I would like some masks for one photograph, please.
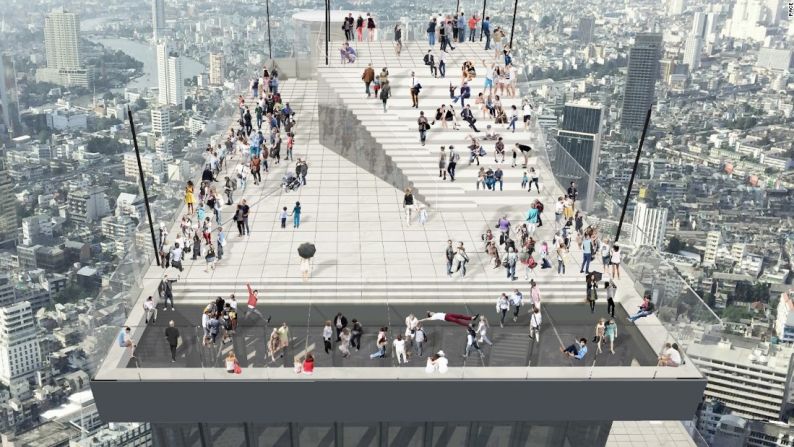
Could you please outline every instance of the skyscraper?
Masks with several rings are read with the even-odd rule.
[[[580,41],[584,43],[588,44],[592,42],[593,35],[593,31],[595,24],[594,18],[588,16],[580,18],[577,31],[577,35]]]
[[[13,396],[15,383],[26,380],[36,373],[41,368],[41,355],[37,333],[37,329],[30,302],[24,301],[12,305],[0,308],[0,382],[7,386],[11,386]]]
[[[54,10],[45,17],[45,24],[44,28],[47,65],[46,69],[39,69],[36,74],[37,80],[52,82],[67,86],[77,85],[87,87],[89,79],[88,74],[81,64],[79,34],[80,30],[79,18],[77,14],[61,9]]]
[[[6,162],[4,156],[0,160],[0,245],[15,241],[17,237],[17,213],[15,200],[12,191],[12,180],[9,174],[6,170]]]
[[[687,0],[669,0],[668,7],[668,15],[678,15],[683,14],[687,7]]]
[[[155,134],[156,137],[169,136],[171,128],[170,119],[170,111],[168,107],[157,107],[151,109],[152,130]]]
[[[0,54],[0,124],[4,128],[0,129],[4,135],[0,135],[0,140],[9,133],[13,136],[20,128],[19,113],[18,92],[16,78],[16,73],[13,56],[5,54]]]
[[[683,63],[688,65],[690,73],[692,73],[700,67],[703,44],[703,39],[700,37],[695,35],[691,35],[686,39]]]
[[[210,53],[210,66],[209,81],[210,85],[221,85],[224,83],[225,65],[225,56],[221,53]]]
[[[162,40],[157,43],[156,52],[158,71],[158,100],[161,105],[174,105],[182,108],[184,100],[182,70],[182,64],[181,59],[177,53],[170,51],[167,40]]]
[[[631,239],[633,244],[638,246],[642,245],[651,246],[661,251],[666,229],[666,223],[668,212],[667,208],[654,208],[644,201],[638,201],[635,207],[633,218],[633,230],[631,234]]]
[[[662,49],[662,35],[657,33],[639,33],[635,38],[635,43],[629,52],[628,71],[626,79],[621,118],[621,132],[626,140],[633,140],[639,138],[643,128],[646,115],[655,100],[655,84],[659,74],[659,61]]]
[[[745,39],[763,40],[767,33],[766,27],[760,24],[763,20],[765,11],[767,10],[762,0],[735,0],[731,17],[726,23],[726,34],[730,37]]]
[[[582,208],[588,210],[593,203],[602,135],[602,106],[581,103],[570,103],[565,105],[563,115],[563,123],[557,134],[557,141],[577,164],[582,168],[584,174],[578,181],[579,196],[582,203]]]
[[[156,43],[159,38],[163,37],[165,29],[165,9],[164,0],[152,0],[152,17],[153,39]]]

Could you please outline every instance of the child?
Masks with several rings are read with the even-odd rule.
[[[285,205],[279,215],[279,216],[281,220],[281,228],[286,228],[286,223],[288,215],[287,211],[287,207]]]
[[[419,221],[421,225],[425,224],[427,220],[427,211],[425,207],[421,206],[419,210]]]
[[[521,185],[522,190],[526,188],[529,182],[528,174],[525,170],[522,178]]]

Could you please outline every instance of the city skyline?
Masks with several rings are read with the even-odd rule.
[[[322,10],[303,1],[217,4],[204,0],[184,5],[162,0],[52,2],[9,3],[0,21],[0,321],[0,433],[5,443],[58,442],[87,447],[100,441],[162,445],[211,445],[217,438],[243,445],[486,445],[622,445],[643,425],[674,445],[786,446],[794,438],[793,413],[794,273],[794,23],[786,1],[776,0],[682,0],[576,5],[558,1],[518,5],[514,21],[512,4],[461,3],[466,40],[446,49],[428,42],[429,21],[456,12],[403,0],[333,5],[327,63]],[[271,396],[284,402],[281,410],[259,418],[247,399],[217,421],[205,420],[189,386],[193,380]],[[491,393],[503,384],[493,377],[512,377],[514,391],[536,396],[554,388],[548,376],[568,385],[556,395],[577,410],[565,416],[549,403],[545,419]],[[217,346],[207,343],[202,312],[210,301],[234,293],[240,303],[240,332],[219,327]],[[487,317],[485,330],[475,324],[476,350],[465,329],[447,321],[423,321],[429,340],[420,358],[406,316],[424,317],[427,311]],[[340,312],[365,324],[361,349],[345,354],[343,342],[324,340],[324,324]],[[474,376],[494,386],[481,389],[481,400],[499,406],[499,421],[473,415],[460,395],[480,386]],[[367,405],[342,417],[300,407],[321,396],[339,403],[351,396]],[[283,360],[270,360],[270,338],[284,320],[290,325],[293,343]],[[600,319],[617,317],[616,354],[592,337]],[[544,303],[538,339],[533,338],[530,277],[538,286]],[[656,405],[621,401],[633,382],[645,384]],[[365,24],[344,47],[343,18],[349,10]],[[445,352],[447,373],[424,373],[427,355]],[[237,236],[238,205],[246,198],[251,236]],[[246,315],[249,282],[258,291],[262,318]],[[307,278],[297,247],[308,241],[317,247]],[[580,337],[589,349],[581,361],[559,353]],[[314,376],[297,375],[298,356],[314,353]],[[173,319],[180,341],[172,359],[164,333]],[[436,77],[422,58],[430,48],[435,69],[443,58],[447,78]],[[379,89],[373,100],[363,81],[370,63]],[[402,411],[393,403],[411,394],[424,404]],[[603,386],[596,391],[576,372],[581,364]],[[588,411],[585,400],[619,384],[613,392]],[[631,321],[646,294],[655,310]],[[226,373],[228,353],[235,353],[242,375]],[[384,419],[372,415],[382,396],[390,396]],[[585,269],[602,274],[594,296]],[[401,363],[397,334],[407,341],[407,363]],[[355,377],[359,386],[340,395],[345,377]],[[387,335],[387,355],[380,359],[379,331]],[[506,293],[509,312],[500,317],[500,294]],[[610,316],[606,300],[611,292],[618,310]],[[146,297],[153,296],[160,315],[151,313]],[[648,109],[651,123],[638,151]],[[255,180],[253,158],[258,158],[262,180]],[[202,219],[186,210],[190,196]],[[523,293],[524,306],[517,307],[514,289]],[[391,98],[380,98],[387,77]],[[483,8],[491,35],[483,36]],[[442,103],[455,117],[438,114]],[[218,258],[208,263],[210,244]],[[429,121],[422,133],[420,111]],[[367,13],[377,26],[367,29]]]

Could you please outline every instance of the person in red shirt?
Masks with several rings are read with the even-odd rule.
[[[469,34],[469,38],[471,42],[475,41],[476,28],[478,23],[480,22],[480,18],[478,18],[477,14],[473,14],[468,21]]]
[[[250,314],[253,313],[264,319],[264,317],[258,309],[256,308],[258,300],[258,290],[253,290],[249,283],[247,284],[248,294],[247,309],[244,318],[247,319]],[[266,322],[269,323],[271,319],[271,316],[267,316]]]

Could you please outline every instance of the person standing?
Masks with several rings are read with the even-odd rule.
[[[224,248],[226,244],[226,235],[224,231],[222,226],[219,226],[218,230],[217,243],[217,249],[218,261],[222,260],[224,252]],[[181,267],[181,261],[180,264]]]
[[[615,244],[612,247],[612,251],[610,261],[612,268],[611,273],[611,277],[614,278],[620,279],[620,270],[621,254],[619,250],[619,246]]]
[[[418,318],[413,314],[409,314],[405,319],[405,324],[406,328],[405,333],[405,339],[409,344],[413,344],[413,340],[416,330],[418,323]]]
[[[426,31],[427,33],[428,43],[431,48],[435,46],[436,40],[436,32],[437,20],[434,16],[429,22]]]
[[[500,327],[504,328],[504,322],[505,318],[510,306],[510,301],[506,294],[507,293],[503,293],[497,298],[496,309],[497,313],[500,317]]]
[[[599,248],[600,254],[602,261],[602,267],[604,272],[608,272],[610,264],[610,248],[609,239],[607,238],[601,243]]]
[[[489,324],[487,319],[484,315],[480,315],[478,324],[476,332],[479,336],[478,343],[486,342],[489,346],[493,346],[492,341],[488,338],[487,333],[488,327],[489,329]]]
[[[513,307],[513,321],[516,322],[520,312],[520,309],[523,303],[523,295],[518,289],[514,289],[513,293],[510,297],[510,303]]]
[[[445,147],[441,145],[441,150],[439,156],[439,176],[442,180],[446,180],[447,174],[447,154],[445,151]]]
[[[379,95],[381,100],[382,100],[384,113],[388,112],[387,111],[387,102],[391,95],[391,88],[388,81],[382,83],[380,89]]]
[[[456,19],[456,23],[458,31],[457,41],[460,43],[465,43],[466,39],[466,22],[465,17],[463,12],[460,12]]]
[[[591,314],[595,312],[595,305],[598,297],[597,294],[597,289],[598,283],[597,283],[595,275],[587,275],[587,300],[589,304],[591,310]]]
[[[440,52],[438,55],[438,73],[441,78],[445,78],[446,68],[446,52]]]
[[[351,336],[350,331],[347,327],[341,332],[340,339],[340,343],[338,348],[343,355],[343,358],[346,358],[350,356],[350,344]]]
[[[465,277],[466,273],[466,266],[469,261],[469,258],[466,253],[464,247],[460,246],[457,251],[455,257],[457,265],[456,272],[461,271],[461,277]]]
[[[241,199],[241,206],[243,225],[244,230],[246,235],[250,236],[249,217],[250,208],[247,203],[246,199]]]
[[[324,350],[327,355],[333,350],[332,344],[332,340],[333,332],[331,322],[330,320],[326,321],[323,329],[322,334],[324,345]]]
[[[450,278],[452,275],[452,268],[455,256],[455,251],[453,247],[453,243],[451,239],[450,239],[447,246],[445,251],[447,271],[447,274]]]
[[[610,319],[605,326],[604,334],[605,338],[609,341],[610,353],[614,355],[614,341],[617,336],[617,327],[614,319]]]
[[[411,218],[414,205],[414,199],[411,188],[406,188],[404,197],[403,206],[406,216],[406,224],[410,225]]]
[[[358,18],[356,20],[355,25],[356,29],[357,39],[359,42],[363,40],[364,18],[359,14]]]
[[[361,323],[356,319],[352,319],[352,326],[350,343],[351,347],[355,347],[356,351],[360,350],[361,339],[363,332],[363,327]]]
[[[530,322],[529,337],[535,340],[535,342],[539,342],[540,327],[542,322],[542,316],[540,308],[533,308],[530,317]]]
[[[424,344],[427,340],[427,336],[421,324],[417,322],[416,330],[414,334],[414,343],[415,349],[419,357],[423,357],[423,348]]]
[[[365,92],[368,98],[371,98],[370,86],[375,78],[375,72],[373,68],[371,62],[364,71],[361,78],[365,84]]]
[[[486,16],[482,22],[481,27],[481,31],[483,36],[485,37],[486,41],[484,49],[486,50],[490,50],[491,37],[490,22],[490,17]]]
[[[348,322],[347,318],[339,311],[334,318],[334,326],[336,333],[336,338],[337,342],[341,342],[341,334],[343,330],[347,328]]]
[[[282,351],[282,356],[284,356],[289,346],[290,340],[290,331],[288,326],[286,322],[283,322],[281,327],[279,327],[277,332],[278,334],[280,345],[280,349],[278,349]]]
[[[343,29],[345,33],[345,37],[346,41],[354,41],[354,35],[353,31],[355,20],[352,15],[352,13],[349,13],[345,20],[343,25]]]
[[[170,322],[169,320],[169,326],[165,330],[165,337],[169,344],[171,355],[171,362],[174,363],[176,362],[176,353],[180,337],[179,330],[175,327],[175,323],[172,319]]]
[[[572,203],[572,208],[575,208],[575,202],[577,198],[578,192],[575,181],[571,181],[569,186],[567,190],[567,194],[570,199],[571,199]]]
[[[601,346],[604,341],[605,335],[605,324],[606,320],[602,317],[597,323],[595,329],[594,340],[596,344],[597,348],[597,353],[602,353],[602,349]]]
[[[167,310],[168,301],[170,300],[171,304],[171,311],[174,311],[174,303],[172,285],[177,280],[171,280],[166,273],[158,286],[158,291],[160,299],[163,300],[163,311]]]
[[[373,17],[368,13],[367,14],[367,21],[368,41],[373,42],[375,39],[376,25]]]
[[[460,157],[454,150],[454,146],[450,145],[449,148],[450,152],[449,153],[449,162],[447,168],[447,172],[449,175],[451,183],[455,181],[455,173],[456,167]]]
[[[469,41],[474,43],[475,39],[476,31],[476,27],[480,20],[477,15],[478,14],[472,14],[472,15],[468,21],[469,35]]]
[[[425,146],[427,136],[427,132],[430,128],[427,118],[425,116],[422,110],[419,117],[417,121],[420,139],[421,145]]]
[[[296,201],[295,205],[293,208],[291,215],[293,218],[293,228],[295,229],[299,228],[300,224],[301,214],[301,205],[299,201]]]
[[[607,313],[614,319],[615,305],[614,299],[616,291],[616,287],[615,283],[611,280],[605,282],[605,286],[607,297]]]
[[[421,84],[417,80],[414,72],[412,70],[411,75],[410,93],[412,101],[412,107],[418,109],[419,95],[421,88]]]
[[[397,359],[398,364],[407,363],[406,342],[403,338],[399,333],[393,342],[394,355]]]
[[[484,354],[481,349],[477,341],[477,333],[475,329],[471,323],[467,327],[467,342],[465,350],[463,357],[467,359],[473,348],[480,356],[480,358],[484,358]]]
[[[584,239],[582,244],[583,256],[582,267],[581,265],[580,273],[589,274],[589,269],[590,263],[592,259],[592,242],[590,234],[585,234]]]
[[[508,247],[507,252],[505,259],[505,265],[507,272],[507,278],[514,282],[517,279],[516,274],[516,268],[518,260],[518,256],[513,247]]]
[[[537,284],[533,278],[530,282],[530,290],[529,295],[533,308],[541,308],[541,295]]]

